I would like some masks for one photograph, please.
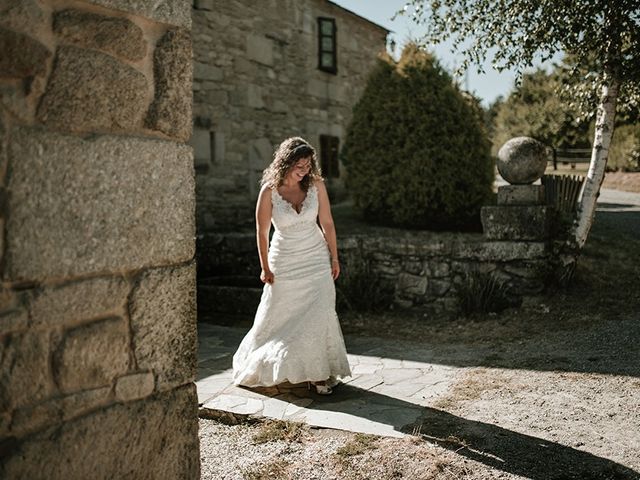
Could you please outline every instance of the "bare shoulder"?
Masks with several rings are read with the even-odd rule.
[[[313,180],[313,185],[317,188],[319,192],[325,192],[326,194],[326,186],[323,178],[320,177]]]
[[[261,189],[258,198],[258,203],[262,203],[266,202],[271,203],[271,197],[272,189],[270,185],[266,184],[261,187]]]
[[[317,190],[317,194],[321,210],[329,206],[329,197],[325,183],[323,179],[318,179],[314,181],[314,185],[315,185]]]

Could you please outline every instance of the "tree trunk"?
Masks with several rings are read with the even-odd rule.
[[[617,101],[620,84],[617,76],[605,75],[606,80],[601,90],[601,94],[597,112],[594,142],[588,174],[582,190],[577,218],[574,225],[572,239],[575,247],[579,250],[584,246],[594,218],[597,198],[599,194],[600,187],[604,178],[606,164],[608,159],[609,148],[613,133]]]

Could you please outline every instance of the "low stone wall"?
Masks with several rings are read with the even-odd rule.
[[[185,144],[191,133],[191,51],[189,2],[103,0],[87,1],[11,0],[0,3],[0,224],[4,230],[0,247],[0,478],[198,478],[199,453],[197,432],[195,278],[195,184],[192,149]]]
[[[355,266],[363,261],[368,263],[372,274],[381,279],[393,295],[393,301],[397,306],[405,308],[418,307],[434,313],[455,313],[459,311],[460,290],[464,287],[474,273],[492,275],[507,288],[515,303],[523,297],[539,293],[543,290],[548,271],[549,253],[547,245],[543,242],[487,241],[481,234],[462,234],[396,231],[388,231],[373,236],[364,234],[341,237],[339,242],[344,275],[349,277],[351,265]]]
[[[514,301],[542,292],[549,274],[550,252],[548,243],[543,241],[489,240],[481,234],[423,232],[371,227],[369,231],[355,234],[339,234],[338,241],[343,277],[338,280],[337,287],[341,288],[341,283],[350,281],[349,276],[361,274],[362,264],[368,264],[373,281],[381,280],[382,286],[388,290],[395,305],[402,308],[419,308],[432,313],[455,313],[459,311],[459,294],[473,273],[490,274],[507,287]],[[214,276],[258,277],[260,269],[255,246],[255,235],[248,233],[211,235],[201,238],[198,248],[203,261],[199,266],[200,283]],[[200,297],[200,305],[210,311],[216,309],[216,305],[208,305],[206,298]]]

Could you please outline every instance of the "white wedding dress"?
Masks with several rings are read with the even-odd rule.
[[[324,237],[316,221],[318,213],[318,196],[317,187],[311,185],[299,213],[272,188],[272,222],[275,228],[269,249],[268,260],[275,279],[273,283],[264,285],[261,301],[256,313],[253,326],[241,343],[233,358],[233,380],[235,384],[249,387],[277,385],[284,382],[297,383],[326,380],[330,377],[345,377],[351,374],[343,338],[335,310],[335,288],[331,273],[329,251]]]

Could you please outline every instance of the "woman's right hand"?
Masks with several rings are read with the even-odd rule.
[[[274,280],[274,274],[269,270],[264,270],[264,268],[261,272],[260,276],[260,280],[264,283],[273,284]]]

